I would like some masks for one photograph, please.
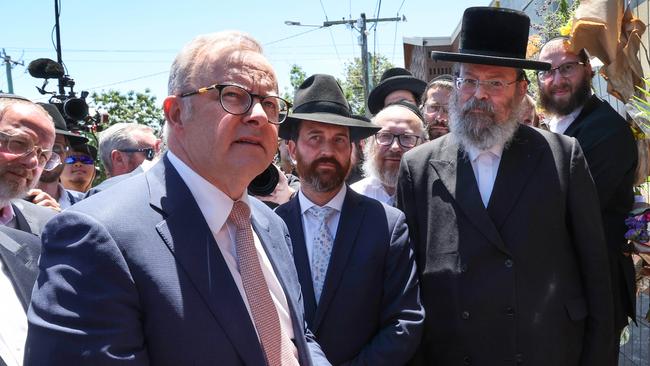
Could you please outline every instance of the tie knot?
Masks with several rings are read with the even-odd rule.
[[[307,211],[320,221],[325,221],[331,217],[336,211],[336,210],[328,206],[324,206],[322,207],[315,205],[310,208]]]
[[[229,216],[229,220],[234,224],[237,229],[245,228],[250,225],[250,210],[247,204],[241,201],[236,201],[233,205],[231,212]]]

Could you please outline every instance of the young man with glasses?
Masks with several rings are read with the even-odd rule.
[[[290,251],[291,244],[285,224],[264,203],[246,194],[248,184],[271,164],[277,149],[278,125],[285,121],[289,103],[279,100],[276,75],[256,39],[242,32],[228,31],[197,36],[180,51],[171,66],[167,96],[164,101],[168,151],[153,167],[85,200],[56,216],[47,227],[40,264],[41,281],[33,293],[25,365],[257,365],[330,365],[305,326],[299,282]]]
[[[97,151],[95,147],[86,144],[80,145],[73,145],[64,160],[64,169],[61,175],[61,182],[66,189],[76,192],[85,193],[90,189],[97,173],[97,169],[95,165],[95,160],[97,156]]]
[[[551,114],[550,131],[576,138],[581,146],[597,189],[605,236],[609,251],[611,278],[614,297],[616,329],[618,335],[628,323],[628,317],[635,318],[636,291],[635,273],[631,257],[623,252],[626,242],[624,235],[627,229],[624,222],[633,206],[634,200],[633,187],[637,162],[637,149],[629,124],[609,104],[591,93],[591,81],[593,74],[588,56],[584,50],[576,52],[570,49],[566,38],[556,38],[545,44],[540,51],[539,60],[551,63],[551,70],[538,72],[538,82],[541,106]],[[618,352],[614,351],[609,365],[615,365],[618,361]],[[615,342],[616,350],[619,342]]]
[[[381,127],[380,131],[366,140],[364,147],[364,161],[362,166],[365,178],[351,185],[352,189],[359,193],[393,206],[399,166],[403,154],[424,141],[424,133],[423,118],[418,109],[408,102],[398,102],[387,106],[378,113],[372,120],[375,125]]]
[[[608,267],[608,260],[595,188],[577,140],[520,124],[527,85],[521,69],[550,70],[550,63],[525,59],[530,21],[526,13],[506,8],[476,7],[466,9],[463,16],[459,52],[432,52],[434,60],[456,62],[456,87],[450,98],[449,134],[407,152],[403,157],[397,188],[397,207],[404,211],[418,262],[422,299],[426,313],[425,335],[414,365],[482,365],[517,364],[543,366],[607,365],[614,341],[613,302]]]
[[[377,125],[352,117],[342,90],[333,76],[319,74],[308,77],[298,88],[295,95],[293,112],[279,130],[280,137],[290,139],[288,147],[301,179],[300,191],[287,203],[278,207],[276,212],[287,224],[291,237],[294,263],[297,269],[304,301],[306,321],[332,365],[363,365],[384,366],[405,365],[418,346],[424,321],[424,314],[420,303],[414,256],[409,243],[404,214],[397,209],[355,192],[348,187],[345,180],[351,165],[352,143],[380,132]],[[414,143],[412,135],[400,130],[399,137],[380,135],[383,142],[395,139],[409,145]]]
[[[425,90],[422,98],[423,102],[421,108],[425,121],[428,139],[431,140],[449,133],[448,122],[448,104],[451,93],[455,86],[452,75],[440,75],[430,81]]]

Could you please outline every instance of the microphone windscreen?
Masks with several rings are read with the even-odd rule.
[[[58,63],[50,59],[44,58],[40,58],[30,62],[28,66],[28,71],[31,76],[37,78],[43,78],[47,79],[63,77],[65,72],[62,66]]]

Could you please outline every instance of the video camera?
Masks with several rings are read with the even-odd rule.
[[[65,119],[68,129],[72,131],[83,130],[88,131],[96,125],[97,116],[89,116],[89,107],[85,100],[89,93],[86,91],[82,91],[79,98],[74,91],[75,81],[67,75],[66,76],[63,66],[59,63],[50,59],[44,58],[40,58],[30,62],[28,66],[28,72],[32,77],[46,79],[41,87],[36,87],[39,92],[43,95],[50,94],[49,103],[55,105]],[[49,79],[59,79],[59,92],[50,92],[44,89],[48,84]],[[69,92],[65,94],[65,88],[69,88]]]

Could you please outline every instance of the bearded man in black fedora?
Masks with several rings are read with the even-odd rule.
[[[467,8],[463,18],[459,53],[433,52],[433,59],[457,62],[455,85],[450,101],[449,134],[411,150],[403,156],[397,192],[397,206],[405,212],[416,254],[426,318],[423,340],[414,363],[421,365],[527,365],[544,366],[605,365],[614,343],[613,304],[606,249],[596,190],[577,140],[529,127],[519,123],[526,86],[522,69],[549,70],[551,64],[525,60],[530,19],[522,12],[501,8]]]
[[[301,179],[301,190],[292,200],[275,210],[285,220],[291,236],[293,255],[304,300],[305,319],[329,361],[334,365],[352,365],[395,366],[404,365],[413,355],[419,343],[425,315],[420,303],[415,261],[411,248],[404,214],[396,209],[355,192],[345,184],[345,178],[350,169],[352,143],[376,133],[380,128],[370,123],[351,116],[348,104],[338,83],[331,75],[313,75],[305,80],[295,93],[293,113],[279,129],[279,136],[289,140],[288,148]]]

